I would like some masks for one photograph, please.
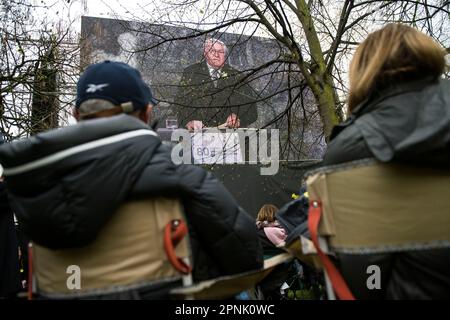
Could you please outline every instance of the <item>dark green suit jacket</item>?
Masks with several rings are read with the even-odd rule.
[[[226,64],[221,69],[221,77],[217,80],[213,81],[205,61],[189,66],[184,70],[175,102],[179,123],[184,127],[186,123],[192,120],[202,120],[207,127],[214,127],[226,122],[227,117],[232,113],[237,114],[240,121],[240,126],[245,128],[257,120],[257,109],[255,101],[256,99],[254,91],[243,78],[243,74]]]

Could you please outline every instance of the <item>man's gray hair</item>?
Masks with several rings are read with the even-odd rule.
[[[115,105],[111,102],[107,100],[101,99],[90,99],[81,103],[80,108],[79,106],[78,110],[81,115],[91,114],[97,112],[111,109],[115,107]]]
[[[228,49],[225,43],[222,41],[218,39],[214,38],[208,38],[204,41],[203,46],[203,52],[207,51],[206,50],[207,46],[211,45],[211,46],[215,44],[216,43],[218,43],[222,45],[224,49],[225,54],[225,58],[229,57],[228,56]]]

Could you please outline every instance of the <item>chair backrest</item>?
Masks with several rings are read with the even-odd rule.
[[[308,225],[312,240],[323,265],[328,298],[333,300],[336,294],[340,299],[353,300],[354,296],[337,268],[327,254],[334,252],[356,254],[395,252],[417,249],[439,248],[450,247],[450,170],[446,169],[439,170],[435,169],[394,164],[384,164],[371,160],[363,160],[319,169],[309,174],[307,185],[310,203],[308,218]]]
[[[332,250],[347,253],[362,253],[391,252],[415,249],[450,247],[450,170],[418,167],[394,164],[384,164],[373,161],[358,161],[347,164],[320,169],[308,175],[307,182],[310,203],[316,201],[321,203],[322,215],[318,230],[319,236],[325,237]]]
[[[139,285],[144,285],[181,278],[181,274],[169,263],[163,244],[163,234],[165,226],[174,219],[183,219],[182,207],[180,201],[166,198],[155,198],[150,199],[131,201],[123,204],[103,228],[94,242],[86,247],[64,250],[51,250],[34,244],[34,270],[38,292],[49,297],[55,297],[67,295],[83,295],[95,292],[97,294],[108,293],[116,290]],[[69,266],[79,267],[81,279],[81,289],[74,290],[67,287],[67,280],[71,274],[67,272]],[[187,236],[176,247],[177,257],[188,258],[190,253]]]

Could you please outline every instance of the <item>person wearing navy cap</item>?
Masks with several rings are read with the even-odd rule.
[[[175,165],[171,159],[171,151],[148,126],[152,107],[157,103],[139,71],[122,62],[106,61],[88,66],[78,81],[74,115],[79,122],[75,125],[50,131],[0,147],[0,162],[3,166],[11,204],[24,231],[33,242],[33,268],[36,281],[35,286],[39,297],[61,299],[166,299],[172,288],[193,282],[260,269],[263,265],[262,249],[251,216],[240,207],[226,188],[210,173],[199,167],[188,165]]]

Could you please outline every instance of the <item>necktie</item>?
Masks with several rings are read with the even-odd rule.
[[[212,72],[211,76],[215,87],[217,87],[218,83],[218,81],[217,81],[220,77],[220,71],[215,69]]]

